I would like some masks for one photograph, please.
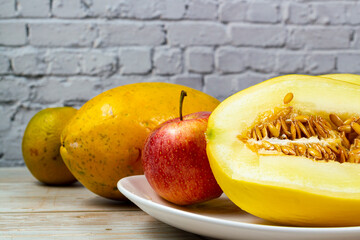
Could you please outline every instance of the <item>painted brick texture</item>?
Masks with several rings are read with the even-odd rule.
[[[0,167],[23,165],[21,150],[22,135],[29,120],[40,109],[64,105],[78,108],[89,99],[106,90],[121,85],[137,82],[162,81],[186,85],[205,92],[221,100],[240,90],[278,75],[295,73],[308,74],[318,74],[344,72],[360,74],[360,0],[341,1],[305,0],[166,0],[0,0]]]

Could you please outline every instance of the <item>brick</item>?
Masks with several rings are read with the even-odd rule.
[[[87,6],[91,15],[93,16],[111,18],[123,18],[146,19],[154,19],[159,18],[162,13],[164,3],[163,1],[153,0],[135,0],[131,1],[127,0],[92,0]]]
[[[287,44],[289,48],[294,49],[299,49],[303,48],[310,49],[344,49],[349,47],[352,33],[352,30],[347,28],[341,27],[309,27],[307,28],[295,28],[290,31]]]
[[[22,158],[16,159],[6,159],[7,154],[4,154],[5,150],[3,152],[0,152],[1,153],[2,153],[2,158],[0,160],[0,167],[20,167],[18,166],[24,167],[25,165],[25,163],[23,159]],[[21,155],[18,153],[16,153],[16,155]],[[7,147],[4,147],[4,149],[7,149]],[[5,141],[7,141],[6,139]],[[0,143],[1,145],[1,141]],[[11,154],[10,155],[11,157]]]
[[[337,58],[337,70],[340,72],[351,73],[355,73],[360,74],[360,53],[358,52],[356,53],[349,53],[339,54]]]
[[[115,74],[110,77],[104,78],[101,79],[101,86],[102,86],[101,90],[104,91],[108,90],[112,88],[128,84],[144,82],[169,82],[169,77],[167,76],[163,76],[143,75],[125,75]]]
[[[138,19],[152,19],[159,18],[161,14],[161,1],[155,0],[134,0],[130,1],[123,1],[129,3],[128,12],[129,17],[132,17]]]
[[[160,19],[181,19],[184,17],[185,13],[185,5],[184,0],[162,0],[162,7]]]
[[[213,0],[192,0],[188,2],[187,9],[185,17],[188,19],[210,19],[215,20],[217,17],[217,9],[218,11],[217,1]]]
[[[135,0],[131,1],[127,0],[93,0],[90,7],[92,14],[96,16],[111,18],[124,18],[147,19],[151,19],[158,18],[161,14],[161,1],[151,0]]]
[[[276,64],[274,60],[276,57],[274,53],[274,52],[259,49],[249,50],[248,55],[248,61],[249,67],[253,70],[264,73],[268,73],[272,72],[275,68],[275,64]]]
[[[286,52],[288,53],[280,53],[277,55],[276,62],[276,68],[277,72],[284,74],[288,74],[293,73],[293,74],[300,73],[304,71],[304,63],[305,57],[303,54],[299,53],[290,53]]]
[[[26,75],[33,76],[42,75],[46,73],[47,69],[47,64],[45,60],[45,56],[43,51],[32,50],[28,50],[24,49],[26,50],[21,50],[15,54],[12,58],[12,62],[13,72],[18,75]]]
[[[327,2],[321,3],[322,2],[314,4],[313,3],[314,10],[317,17],[316,23],[323,24],[342,24],[346,22],[346,17],[347,9],[345,4],[340,2]]]
[[[251,73],[246,73],[238,75],[237,75],[236,79],[237,83],[237,91],[240,91],[247,88],[271,78],[275,76],[265,74],[257,73],[253,73],[249,72]]]
[[[1,22],[0,25],[0,45],[16,46],[20,46],[26,44],[27,40],[26,33],[26,28],[25,23],[17,22]]]
[[[232,0],[228,1],[225,1],[221,2],[221,4],[219,8],[219,17],[221,21],[226,22],[233,22],[244,21],[245,19],[247,7],[247,3],[239,0]]]
[[[48,77],[41,79],[34,89],[35,91],[35,95],[34,102],[40,103],[44,104],[65,102],[71,100],[88,100],[100,93],[96,87],[99,83],[98,78],[83,77],[77,76],[78,77],[58,78],[52,77]]]
[[[270,1],[269,2],[261,1],[254,1],[249,4],[246,17],[247,21],[251,22],[262,23],[275,23],[279,22],[280,16],[280,6]]]
[[[4,143],[4,137],[0,138],[0,167],[6,167],[10,165],[11,164],[7,163],[5,159],[3,158],[4,154],[4,148],[5,150]]]
[[[360,49],[360,29],[356,29],[354,32],[353,39],[353,43],[352,41],[353,47],[353,48],[358,49]]]
[[[25,130],[26,127],[29,122],[33,116],[41,110],[41,108],[39,105],[35,106],[32,106],[32,104],[21,104],[20,106],[16,106],[12,115],[12,118],[13,124],[20,126]]]
[[[18,11],[20,16],[27,17],[46,17],[50,16],[50,0],[30,0],[32,1],[26,0],[17,0]]]
[[[16,112],[8,106],[1,106],[0,104],[0,117],[1,115],[0,122],[0,133],[4,131],[9,130],[11,127],[11,123],[10,125],[12,115]]]
[[[359,24],[360,24],[360,13],[359,15],[360,9],[360,4],[358,1],[357,4],[352,4],[347,6],[346,17],[346,19],[347,23],[356,25]]]
[[[8,161],[8,165],[13,166],[24,165],[24,162],[22,156],[21,147],[22,138],[24,130],[23,128],[16,126],[17,127],[13,127],[7,135],[3,137],[4,141],[3,154],[4,154],[3,159]]]
[[[142,48],[136,48],[132,47],[134,48],[125,48],[120,50],[120,56],[121,70],[123,74],[145,74],[151,71],[152,66],[151,59],[151,53],[150,48],[140,47]]]
[[[109,0],[93,0],[86,5],[90,12],[91,16],[100,17],[112,18],[121,17],[127,17],[128,12],[130,11],[129,6],[129,1]]]
[[[80,62],[81,60],[80,56],[77,52],[71,51],[50,51],[46,56],[46,61],[48,64],[47,73],[49,74],[60,75],[67,75],[80,74],[81,72],[81,66]]]
[[[88,101],[102,92],[101,88],[99,88],[100,81],[99,77],[79,76],[71,76],[66,78],[66,80],[61,83],[61,88],[59,88],[64,90],[62,91],[58,91],[58,94],[61,99],[62,103],[70,100],[79,100]]]
[[[99,16],[103,16],[112,18],[117,17],[123,18],[142,19],[182,19],[185,14],[185,4],[184,0],[141,0],[129,1],[125,0],[121,1],[115,0],[106,0],[108,5],[104,4],[102,0],[95,0],[92,8],[92,12]]]
[[[334,72],[335,68],[335,58],[334,54],[327,54],[315,53],[306,57],[305,66],[305,71],[311,74],[324,74]]]
[[[157,45],[161,45],[165,39],[165,35],[162,28],[160,24],[147,23],[131,22],[119,22],[121,23],[116,23],[98,24],[100,37],[97,41],[97,45],[102,46],[110,46],[133,45],[148,45],[152,46]]]
[[[171,45],[219,45],[224,44],[228,42],[228,38],[225,30],[225,26],[221,24],[213,22],[179,22],[175,23],[171,23],[167,25],[167,33],[168,43]]]
[[[53,0],[52,8],[52,12],[54,16],[62,18],[83,18],[89,15],[89,1],[79,0]],[[23,0],[26,1],[28,0]]]
[[[90,51],[92,52],[88,52],[80,53],[81,69],[81,74],[90,75],[97,75],[101,76],[103,75],[107,76],[112,74],[117,71],[117,59],[115,55],[113,54],[109,54],[104,52],[96,51]]]
[[[199,75],[190,75],[186,74],[188,75],[179,75],[172,77],[170,81],[173,83],[186,86],[202,91],[203,84],[202,77]]]
[[[212,48],[204,47],[191,47],[186,50],[185,55],[185,60],[187,69],[191,72],[202,73],[209,73],[213,71],[214,63],[214,59],[213,52]]]
[[[4,77],[0,77],[0,102],[14,102],[28,99],[30,91],[28,84],[26,83],[26,79],[7,76],[2,76]]]
[[[295,24],[308,24],[313,22],[316,18],[315,12],[313,10],[311,6],[312,5],[301,3],[290,2],[289,4],[288,23]]]
[[[4,55],[0,55],[0,74],[5,74],[10,72],[10,61],[8,57]]]
[[[29,30],[30,34],[29,36],[30,44],[35,46],[54,47],[56,46],[61,47],[79,47],[92,46],[93,43],[97,35],[96,34],[95,26],[90,23],[51,23],[47,23],[29,23]]]
[[[98,51],[55,50],[53,51],[50,50],[45,53],[39,52],[33,52],[25,53],[17,56],[13,59],[14,73],[21,75],[43,75],[48,74],[66,76],[75,74],[107,76],[113,74],[117,69],[117,59],[115,54],[110,54]]]
[[[0,18],[8,18],[16,16],[15,1],[16,0],[0,0]]]
[[[232,47],[220,47],[216,52],[215,59],[216,65],[219,70],[224,73],[235,73],[240,72],[245,70],[246,66],[246,56],[243,51],[238,48]]]
[[[236,81],[237,76],[235,75],[208,75],[204,77],[205,86],[204,84],[204,92],[216,98],[221,101],[228,97],[237,92],[238,86],[237,79]]]
[[[176,48],[175,48],[161,47],[163,48],[159,48],[155,49],[154,58],[153,62],[155,68],[155,72],[160,75],[168,75],[177,74],[181,72],[182,70],[182,54],[180,49]]]
[[[249,46],[270,47],[279,47],[284,45],[286,38],[286,32],[285,28],[278,26],[254,26],[234,24],[230,26],[230,30],[231,34],[232,42],[233,45],[242,46]]]

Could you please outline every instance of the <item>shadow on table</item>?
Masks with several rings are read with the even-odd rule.
[[[76,182],[71,184],[63,185],[59,185],[47,184],[34,180],[34,184],[36,184],[38,186],[58,188],[84,188],[84,187],[80,182]]]

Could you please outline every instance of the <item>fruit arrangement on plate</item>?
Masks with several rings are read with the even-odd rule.
[[[34,118],[29,124],[23,139],[23,157],[30,171],[37,179],[47,184],[66,184],[77,180],[94,193],[110,199],[121,200],[125,199],[116,186],[119,179],[133,175],[144,174],[154,191],[169,202],[180,205],[196,204],[219,197],[223,192],[238,206],[251,214],[276,223],[297,226],[360,226],[360,76],[352,74],[329,74],[320,76],[290,75],[276,77],[241,91],[221,102],[202,92],[180,85],[165,83],[138,83],[122,86],[106,91],[87,102],[78,110],[73,109],[61,123],[44,124]],[[56,120],[66,110],[59,108],[51,111]],[[61,174],[55,180],[45,177],[55,172]],[[42,138],[35,138],[35,131],[43,131]],[[49,141],[48,135],[52,135],[54,140]],[[51,146],[52,155],[48,154]]]

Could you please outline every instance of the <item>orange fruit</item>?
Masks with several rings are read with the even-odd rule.
[[[57,108],[49,108],[42,110],[35,114],[28,124],[23,137],[22,144],[22,148],[23,158],[27,167],[35,178],[41,182],[52,185],[60,185],[73,183],[77,180],[75,178],[71,173],[66,166],[63,161],[60,154],[60,135],[63,129],[68,122],[75,114],[77,110],[71,107],[59,107]]]

